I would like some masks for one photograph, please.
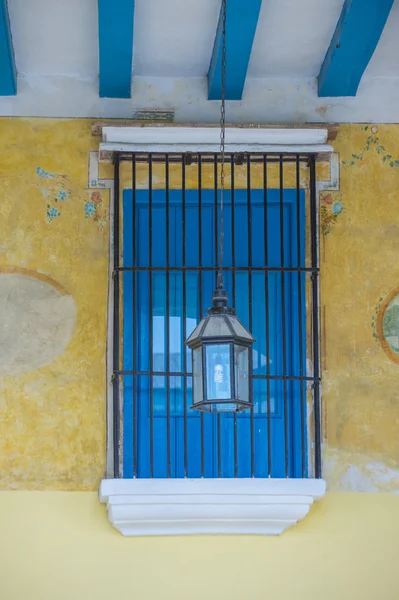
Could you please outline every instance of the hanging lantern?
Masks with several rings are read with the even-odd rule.
[[[193,404],[191,408],[203,411],[216,412],[236,412],[250,408],[253,404],[250,395],[249,353],[255,340],[234,314],[234,309],[228,308],[227,293],[224,289],[217,289],[214,293],[212,306],[208,311],[208,315],[203,318],[186,341],[187,346],[192,350],[193,374]]]
[[[186,341],[186,345],[192,350],[193,371],[193,402],[192,409],[211,412],[236,412],[253,407],[253,402],[250,393],[250,358],[251,347],[255,340],[235,315],[235,311],[228,307],[227,293],[223,288],[223,249],[224,225],[223,216],[225,181],[225,99],[226,77],[226,14],[227,0],[222,0],[222,16],[221,105],[221,140],[220,149],[221,159],[220,182],[220,216],[219,229],[220,233],[218,263],[217,288],[213,296],[212,306],[208,311],[208,315],[203,318]]]

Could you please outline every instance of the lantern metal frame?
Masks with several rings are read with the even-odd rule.
[[[214,413],[225,412],[240,412],[253,407],[253,402],[250,396],[250,365],[249,354],[255,339],[235,315],[234,309],[228,307],[227,292],[223,289],[218,288],[214,292],[212,306],[185,342],[192,351],[192,367],[193,381],[196,377],[195,350],[201,349],[202,400],[195,402],[195,392],[193,383],[193,396],[194,400],[191,409]],[[209,346],[229,346],[229,371],[228,378],[230,382],[230,398],[225,399],[215,398],[208,398],[208,372],[206,356]],[[235,370],[236,347],[245,348],[248,352],[248,380],[247,401],[239,398],[238,391],[238,381]],[[230,335],[223,334],[219,336],[204,336],[212,319],[222,319]],[[245,331],[246,336],[240,335],[239,329]],[[227,410],[222,406],[228,406]],[[234,410],[230,407],[234,405]]]

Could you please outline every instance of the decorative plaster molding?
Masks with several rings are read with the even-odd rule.
[[[169,126],[157,127],[114,127],[110,126],[102,128],[102,136],[103,142],[114,143],[165,145],[163,144],[220,144],[220,135],[219,128],[211,127],[173,127]],[[255,144],[266,145],[319,145],[326,144],[328,136],[328,130],[323,128],[313,129],[282,129],[278,128],[262,129],[230,127],[225,130],[226,144],[251,145]]]
[[[112,477],[114,473],[113,464],[113,417],[112,386],[112,367],[113,345],[113,281],[111,268],[109,269],[108,288],[108,307],[107,330],[107,357],[106,361],[107,375],[107,439],[106,476]],[[114,216],[114,178],[99,178],[99,151],[89,151],[88,164],[88,189],[109,189],[109,229],[113,232]],[[112,235],[109,235],[109,258],[108,265],[113,265],[113,240]]]
[[[316,194],[318,199],[320,199],[320,192],[325,191],[340,191],[340,168],[339,153],[333,152],[326,161],[330,163],[330,180],[316,180]]]
[[[199,122],[174,122],[174,111],[153,111],[153,118],[139,118],[138,115],[143,111],[137,111],[131,120],[119,121],[112,120],[94,121],[92,125],[92,135],[102,137],[102,132],[105,127],[111,127],[115,128],[119,127],[162,128],[166,126],[170,128],[213,128],[220,131],[220,124],[218,121],[213,123]],[[317,124],[311,124],[307,123],[286,125],[254,123],[232,123],[228,122],[225,129],[246,129],[269,130],[304,129],[308,130],[321,129],[327,129],[328,135],[327,142],[330,143],[336,140],[339,130],[340,124],[327,123],[321,122]],[[170,116],[171,120],[167,122],[166,115]],[[145,115],[150,112],[144,111]]]
[[[88,185],[89,189],[109,189],[111,196],[111,201],[113,196],[113,188],[114,182],[113,178],[105,179],[99,178],[99,151],[89,151],[88,172]]]
[[[324,480],[310,479],[107,479],[102,481],[99,494],[101,502],[107,504],[109,522],[124,536],[213,534],[239,534],[278,535],[305,517],[314,501],[324,497],[326,484]]]
[[[102,127],[102,141],[100,145],[100,159],[107,159],[110,153],[117,152],[218,152],[220,147],[219,130],[213,127],[166,127]],[[226,128],[226,152],[311,153],[327,155],[333,151],[333,147],[327,144],[328,132],[327,128],[311,129],[301,129],[297,128],[289,129],[269,129],[237,128]]]

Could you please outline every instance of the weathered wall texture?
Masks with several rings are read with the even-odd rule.
[[[0,489],[96,489],[105,470],[105,395],[106,309],[108,270],[108,191],[88,189],[88,151],[97,149],[98,139],[91,137],[91,120],[0,119],[0,228]],[[399,213],[396,208],[399,185],[399,126],[343,126],[334,147],[340,154],[341,174],[340,191],[323,191],[320,204],[321,227],[322,311],[324,388],[325,473],[331,490],[399,491],[398,381],[399,357],[399,263]],[[329,179],[326,165],[318,168],[318,179]],[[197,184],[187,168],[187,184],[192,187]],[[145,186],[146,172],[138,175],[140,186]],[[171,175],[171,187],[180,185],[180,179]],[[101,169],[110,176],[108,166]],[[287,186],[293,177],[288,173]]]
[[[94,489],[103,476],[105,459],[105,372],[108,229],[104,204],[108,203],[107,191],[93,197],[87,189],[88,150],[95,148],[89,121],[1,119],[0,124],[0,400],[0,489]]]
[[[399,491],[399,343],[399,320],[394,298],[399,294],[399,134],[398,125],[360,126],[343,125],[335,146],[340,155],[341,169],[340,192],[324,194],[321,206],[321,218],[324,231],[321,257],[323,317],[324,374],[323,395],[327,447],[324,458],[325,472],[330,489],[372,491]]]

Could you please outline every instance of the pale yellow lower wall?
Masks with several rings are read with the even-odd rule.
[[[299,525],[278,538],[262,537],[123,538],[108,524],[105,507],[99,504],[96,493],[88,492],[2,492],[0,496],[0,600],[121,600],[146,599],[223,600],[265,599],[272,600],[306,599],[329,600],[395,600],[399,598],[398,556],[399,536],[399,495],[332,493],[313,507],[310,516]]]

